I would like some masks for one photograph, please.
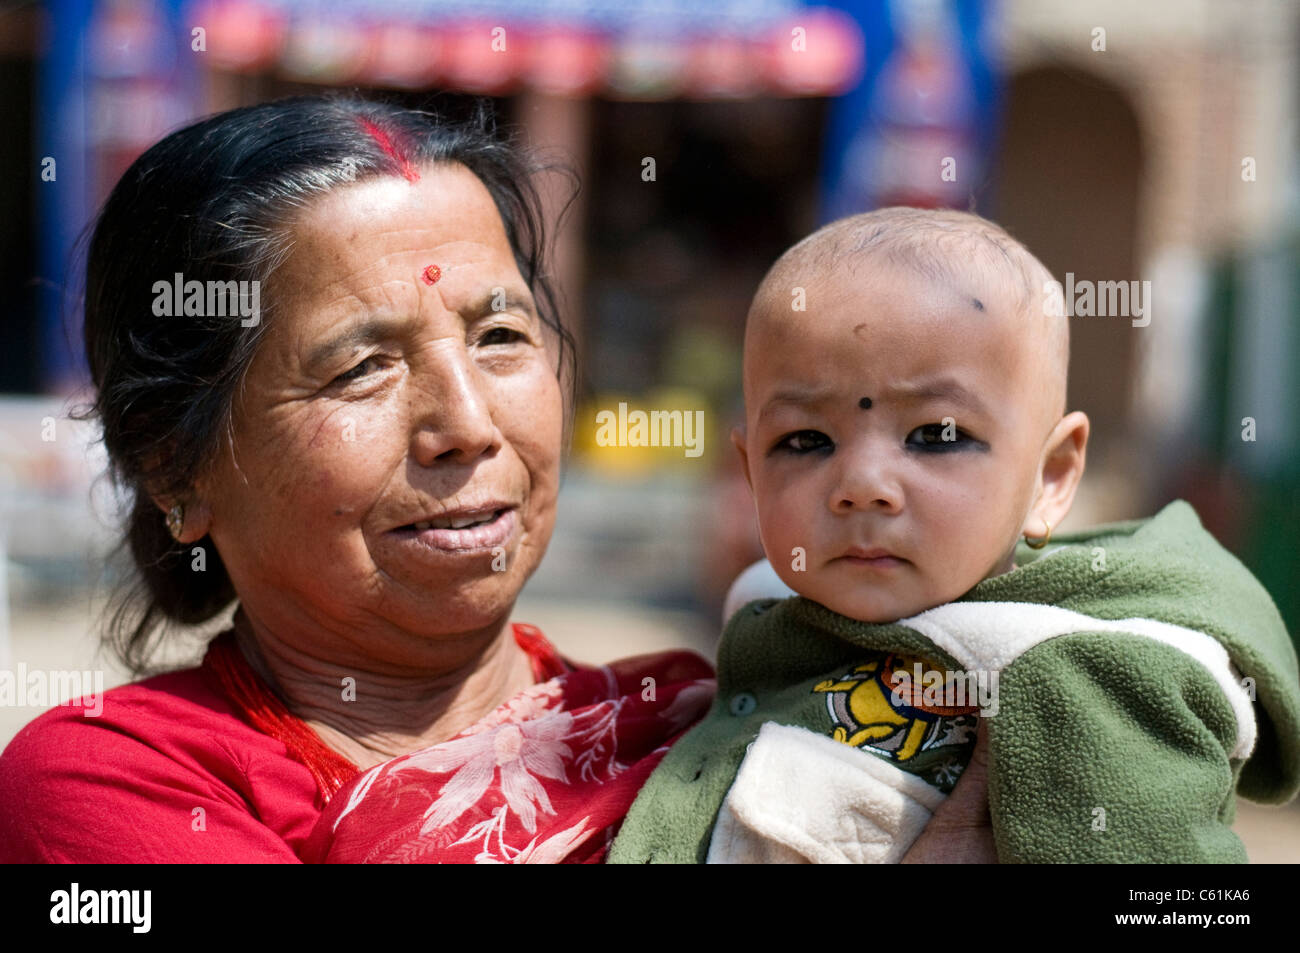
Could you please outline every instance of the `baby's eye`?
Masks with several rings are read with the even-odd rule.
[[[830,448],[834,445],[825,434],[814,430],[802,430],[788,434],[780,439],[773,448],[774,451],[785,451],[800,454],[806,453],[816,450]]]
[[[908,436],[905,443],[910,446],[917,447],[930,451],[943,451],[957,448],[970,443],[971,439],[965,432],[957,428],[939,423],[933,423],[916,428]]]

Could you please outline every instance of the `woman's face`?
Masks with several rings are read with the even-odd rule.
[[[394,176],[344,187],[313,203],[294,223],[292,253],[262,296],[277,306],[235,405],[233,442],[199,487],[212,519],[208,528],[247,613],[260,623],[285,632],[328,632],[373,651],[379,638],[394,646],[476,632],[503,621],[546,548],[554,523],[563,414],[552,333],[541,323],[489,192],[463,165],[426,166],[415,184]]]

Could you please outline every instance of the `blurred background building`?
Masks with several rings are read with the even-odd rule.
[[[1296,116],[1300,82],[1300,4],[1291,0],[1091,0],[853,0],[812,6],[797,0],[697,3],[680,0],[357,0],[63,0],[0,5],[0,93],[7,134],[0,143],[4,341],[0,371],[0,540],[8,572],[0,574],[0,661],[90,666],[102,593],[122,572],[111,560],[116,512],[93,433],[65,416],[85,396],[78,313],[84,231],[124,167],[169,130],[208,113],[304,91],[346,87],[455,116],[489,96],[502,123],[576,169],[583,184],[557,242],[565,315],[580,340],[579,403],[556,535],[518,610],[571,655],[594,661],[682,643],[712,655],[723,594],[738,570],[761,555],[751,502],[727,435],[740,418],[740,347],[747,302],[769,264],[789,245],[828,219],[890,203],[971,208],[1004,224],[1063,280],[1150,281],[1149,325],[1118,317],[1072,317],[1070,403],[1094,421],[1087,476],[1065,529],[1149,514],[1177,496],[1192,501],[1208,527],[1265,582],[1293,632],[1300,632],[1300,198]],[[619,405],[705,412],[704,452],[599,446],[594,414]],[[35,712],[0,710],[0,745]],[[547,187],[554,208],[562,201],[558,179]]]

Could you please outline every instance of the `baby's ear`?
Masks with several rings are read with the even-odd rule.
[[[1047,452],[1043,463],[1042,480],[1041,516],[1058,526],[1069,512],[1086,465],[1086,449],[1090,431],[1090,421],[1084,413],[1076,411],[1065,416],[1057,425],[1049,439]]]
[[[752,481],[749,470],[749,464],[746,446],[746,429],[744,423],[732,428],[731,435],[731,441],[736,448],[740,456],[742,471],[752,492]]]

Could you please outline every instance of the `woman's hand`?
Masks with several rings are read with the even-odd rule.
[[[929,823],[902,859],[901,863],[998,863],[990,818],[987,793],[988,737],[983,717],[978,718],[976,744],[970,761],[948,798],[938,807]]]

